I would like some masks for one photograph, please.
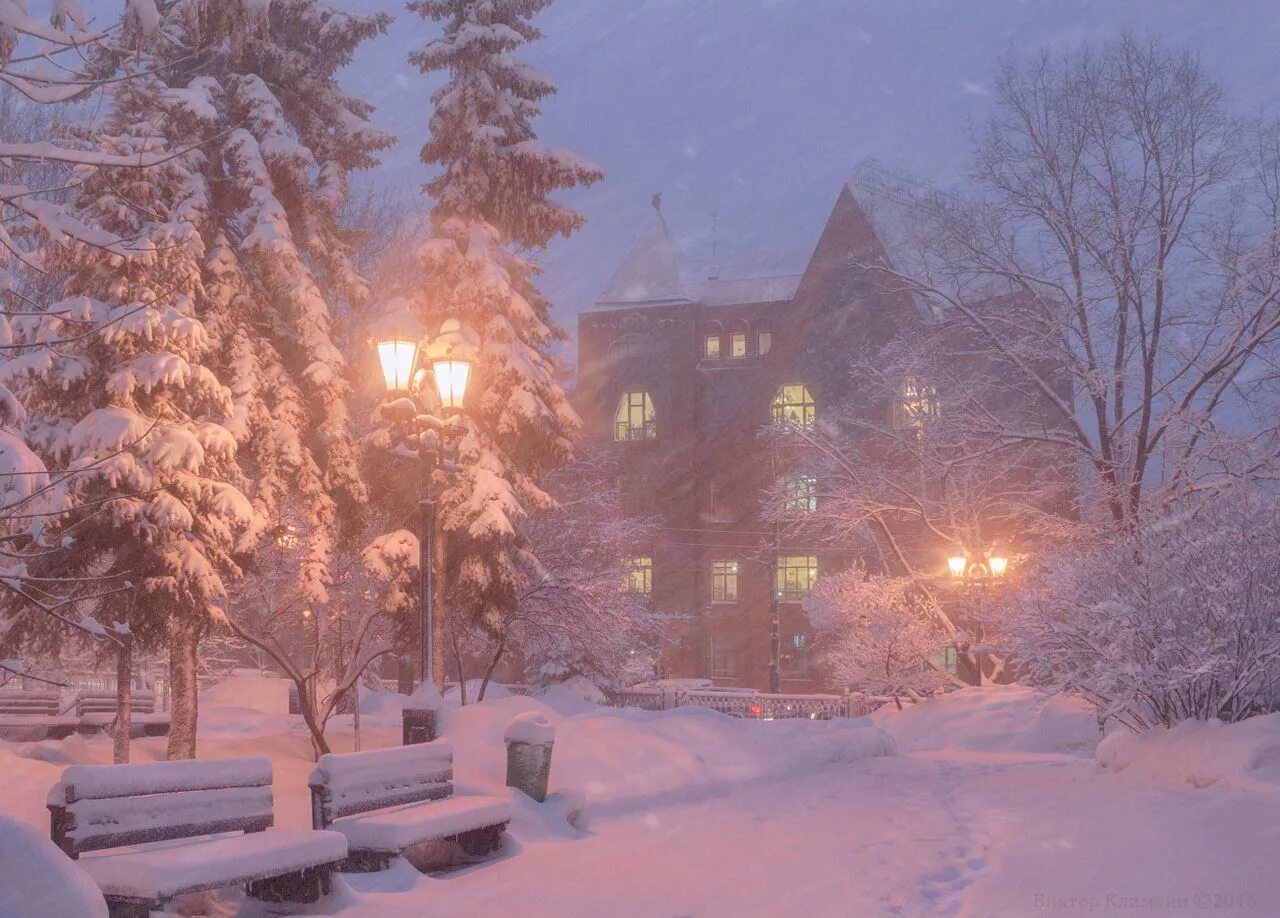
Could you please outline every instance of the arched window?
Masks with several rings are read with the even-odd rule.
[[[725,355],[723,340],[723,329],[719,322],[711,322],[705,327],[702,340],[702,357],[708,359],[718,359]]]
[[[656,427],[656,418],[653,403],[647,391],[642,390],[626,391],[621,395],[615,417],[615,440],[620,441],[655,439],[657,434]]]
[[[775,423],[785,423],[802,427],[812,427],[816,420],[816,405],[810,391],[803,384],[786,384],[779,389],[772,404],[772,418]]]
[[[897,428],[922,428],[930,421],[940,416],[940,407],[936,388],[915,377],[906,377],[900,387],[894,410],[894,423]]]
[[[616,362],[644,357],[652,351],[652,340],[649,335],[640,333],[628,333],[617,338],[609,345],[609,356],[611,360]]]
[[[772,348],[772,333],[768,328],[758,327],[756,331],[756,354],[759,356],[765,356],[769,354]]]

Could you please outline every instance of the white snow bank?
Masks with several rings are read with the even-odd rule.
[[[885,705],[871,718],[892,736],[902,751],[921,751],[941,749],[1011,753],[1049,753],[1088,754],[1094,750],[1100,737],[1097,719],[1093,708],[1080,698],[1050,695],[1017,685],[999,685],[963,689],[897,710],[893,705]]]
[[[602,691],[593,683],[584,677],[575,676],[563,681],[550,684],[534,694],[540,700],[560,713],[565,715],[584,713],[592,711],[601,706],[607,705],[607,699]]]
[[[535,711],[528,711],[515,716],[508,725],[504,733],[505,743],[522,743],[532,745],[547,745],[555,742],[555,729],[547,718],[542,713]]]
[[[445,711],[442,732],[453,744],[460,792],[494,793],[505,784],[505,731],[514,716],[532,712],[541,714],[554,729],[556,746],[550,780],[551,790],[563,793],[582,792],[591,808],[630,809],[716,793],[736,784],[816,770],[833,763],[851,763],[870,757],[893,755],[897,751],[891,738],[867,719],[819,721],[756,721],[733,718],[704,708],[686,707],[664,712],[600,709],[573,716],[564,716],[536,699],[516,696]]]
[[[1118,772],[1127,772],[1154,780],[1189,784],[1198,788],[1213,786],[1247,789],[1256,787],[1261,783],[1280,783],[1280,714],[1270,714],[1227,725],[1218,720],[1203,721],[1187,720],[1169,729],[1157,728],[1138,734],[1123,729],[1110,734],[1097,746],[1096,759],[1102,767]]]
[[[200,708],[240,708],[275,715],[284,715],[288,713],[288,703],[290,680],[253,673],[236,673],[200,691]]]
[[[44,918],[106,918],[107,908],[104,899],[92,879],[39,831],[9,816],[0,815],[0,916],[40,915]]]

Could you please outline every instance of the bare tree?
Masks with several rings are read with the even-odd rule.
[[[1280,331],[1280,262],[1276,243],[1277,130],[1233,117],[1220,87],[1207,76],[1193,55],[1127,37],[1103,48],[1039,53],[1028,61],[1004,63],[995,80],[996,114],[976,138],[971,163],[972,195],[956,197],[873,173],[863,184],[885,229],[892,228],[895,261],[864,266],[919,298],[970,336],[973,347],[998,358],[1007,387],[1031,393],[1056,410],[1057,422],[1029,429],[994,413],[972,432],[976,443],[1053,443],[1071,451],[1082,469],[1081,506],[1086,518],[1127,532],[1140,523],[1145,500],[1195,486],[1216,428],[1273,425],[1265,384]]]

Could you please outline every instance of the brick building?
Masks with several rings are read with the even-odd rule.
[[[805,422],[844,398],[850,353],[883,345],[923,318],[912,299],[886,290],[856,264],[878,260],[883,254],[871,224],[847,187],[843,188],[805,268],[800,274],[732,277],[691,271],[657,213],[594,306],[579,317],[579,406],[587,438],[619,450],[622,500],[633,512],[659,515],[663,524],[658,539],[632,559],[632,587],[651,591],[657,607],[684,615],[683,635],[663,659],[667,675],[709,677],[720,683],[769,689],[776,640],[780,690],[801,693],[823,688],[813,654],[813,636],[799,600],[818,572],[849,563],[850,557],[812,545],[789,542],[761,517],[764,491],[787,475],[759,433],[778,414]],[[787,482],[799,502],[812,499],[812,483],[800,478]]]

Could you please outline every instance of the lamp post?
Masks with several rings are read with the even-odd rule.
[[[1008,555],[995,544],[987,549],[972,551],[960,545],[955,546],[947,555],[947,567],[953,581],[957,581],[966,587],[977,585],[984,595],[993,582],[1003,580],[1008,569]],[[971,650],[978,685],[984,682],[983,668],[983,653],[979,650]]]
[[[424,349],[413,336],[392,333],[378,337],[376,346],[388,394],[410,393],[433,382],[441,409],[447,414],[461,411],[471,374],[472,362],[468,355],[472,341],[466,327],[453,320],[444,322],[437,338]],[[420,653],[419,686],[427,686],[435,682],[433,630],[435,626],[433,545],[435,525],[435,505],[432,490],[432,476],[439,463],[439,445],[434,428],[443,426],[439,419],[415,414],[408,424],[413,428],[415,449],[420,460],[421,474],[418,503],[419,507]]]

